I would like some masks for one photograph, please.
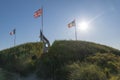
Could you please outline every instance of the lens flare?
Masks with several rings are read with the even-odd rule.
[[[78,28],[83,31],[86,31],[88,28],[88,23],[84,21],[80,23],[79,22],[79,27]]]

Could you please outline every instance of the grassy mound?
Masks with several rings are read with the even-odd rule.
[[[94,64],[101,68],[102,70],[102,65],[98,65],[96,61],[96,63],[92,63],[92,61],[90,61],[88,62],[87,60],[91,59],[87,57],[97,56],[96,55],[96,53],[105,54],[109,57],[109,54],[113,54],[113,58],[114,57],[115,57],[114,55],[118,55],[118,56],[120,55],[120,51],[116,49],[103,45],[98,44],[84,41],[68,41],[62,40],[64,41],[55,41],[51,47],[48,53],[47,54],[43,54],[39,61],[38,67],[39,67],[37,71],[38,71],[37,73],[39,77],[46,79],[47,77],[47,79],[62,80],[68,80],[68,79],[71,74],[71,70],[67,68],[66,67],[66,66],[71,65],[74,63],[79,62],[79,63]],[[105,66],[106,68],[104,69],[111,69],[112,71],[111,67]],[[107,73],[103,72],[105,73],[107,78]],[[97,58],[96,60],[98,60]],[[107,59],[106,61],[108,61]],[[117,61],[116,59],[115,61]],[[114,61],[113,62],[114,64]],[[116,62],[115,63],[116,65]]]
[[[103,45],[90,42],[82,41],[68,41],[65,40],[61,41],[55,41],[51,47],[50,48],[48,53],[42,54],[43,44],[41,43],[28,43],[24,44],[8,49],[1,51],[0,52],[0,68],[2,68],[10,72],[14,72],[18,73],[22,75],[26,75],[33,72],[33,71],[37,71],[37,73],[36,73],[40,79],[47,80],[79,80],[77,79],[84,80],[95,80],[93,79],[102,80],[119,80],[120,72],[120,51],[111,47],[110,47]],[[0,78],[3,78],[2,75]],[[1,70],[1,73],[3,76],[2,72]],[[7,74],[8,76],[10,75],[8,74]]]
[[[39,58],[40,58],[42,51],[42,43],[27,43],[25,44],[24,44],[11,48],[1,51],[0,52],[0,67],[6,69],[6,70],[14,72],[19,73],[22,75],[26,75],[26,74],[30,73],[36,69],[36,62],[38,59]]]

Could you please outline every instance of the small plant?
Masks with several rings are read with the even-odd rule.
[[[71,65],[69,65],[70,71],[71,75],[70,73],[69,80],[107,80],[107,78],[105,74],[98,66],[91,64],[86,64],[88,63],[84,64],[79,64],[75,63]]]

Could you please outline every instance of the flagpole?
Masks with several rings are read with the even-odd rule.
[[[16,44],[16,34],[14,34],[14,47]]]
[[[75,40],[77,40],[77,36],[76,25],[75,28]]]
[[[75,40],[77,40],[77,33],[76,24],[76,20],[75,22]]]
[[[42,13],[41,18],[42,28],[41,29],[43,35],[43,5],[42,7]],[[43,36],[42,34],[41,41],[43,41]]]
[[[16,29],[14,29],[14,47],[16,44]]]

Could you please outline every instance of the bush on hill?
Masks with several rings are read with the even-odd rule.
[[[120,72],[120,56],[118,56],[114,54],[110,53],[106,53],[102,54],[101,53],[97,53],[97,54],[90,56],[86,58],[86,62],[87,62],[98,65],[100,67],[103,69],[104,69],[104,71],[109,79],[110,76],[111,78],[111,74],[119,74]]]
[[[37,71],[37,75],[44,80],[50,80],[48,79],[55,80],[75,80],[79,79],[84,80],[113,80],[117,79],[119,80],[120,68],[120,51],[106,46],[89,42],[81,41],[55,41],[51,47],[50,48],[48,53],[44,54],[42,54],[43,44],[41,43],[30,43],[21,45],[8,49],[1,51],[0,52],[0,67],[1,67],[9,71],[14,72],[20,73],[22,75],[26,75],[34,71]]]
[[[73,63],[73,64],[68,66],[70,73],[69,80],[107,80],[106,74],[104,73],[102,69],[100,69],[97,65],[85,63],[79,64],[81,63],[77,64],[79,63]]]
[[[20,73],[21,75],[25,75],[35,70],[36,66],[36,61],[37,63],[38,58],[40,58],[42,51],[42,43],[28,43],[26,44],[20,45],[12,48],[1,51],[0,52],[0,67],[1,67],[9,71]]]
[[[14,75],[12,73],[8,72],[5,70],[1,68],[0,69],[0,80],[16,80],[18,78],[14,77]]]
[[[65,66],[73,63],[78,61],[81,62],[85,62],[86,58],[95,54],[99,52],[100,53],[102,54],[107,53],[109,54],[109,52],[114,53],[112,54],[119,55],[120,53],[120,51],[112,48],[110,47],[109,47],[102,45],[89,42],[81,41],[55,41],[51,47],[50,48],[49,52],[46,54],[42,55],[42,56],[39,61],[38,66],[39,67],[37,71],[38,71],[37,73],[39,77],[44,78],[49,78],[49,79],[53,78],[55,80],[67,80],[67,76],[69,72],[70,71],[66,70]]]

